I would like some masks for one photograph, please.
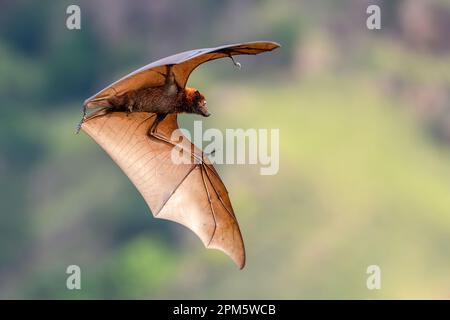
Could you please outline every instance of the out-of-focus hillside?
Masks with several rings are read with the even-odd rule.
[[[65,28],[67,2],[0,1],[0,94],[2,105],[0,128],[0,298],[430,298],[449,298],[450,240],[450,51],[447,33],[450,22],[449,1],[306,1],[261,1],[214,3],[200,0],[190,4],[161,1],[100,1],[77,1],[82,10],[82,31],[70,31]],[[278,40],[283,48],[266,55],[238,58],[244,67],[239,71],[227,60],[202,65],[189,80],[206,95],[213,116],[204,120],[204,127],[231,128],[280,128],[280,172],[274,176],[261,176],[256,165],[223,165],[218,168],[227,186],[245,238],[248,256],[246,269],[239,272],[223,253],[205,249],[193,234],[175,223],[153,219],[141,196],[114,163],[86,134],[74,135],[83,100],[124,73],[166,55],[193,48],[257,39]],[[365,26],[367,4],[378,3],[382,9],[383,29],[370,32]],[[66,266],[77,263],[82,269],[82,291],[66,290]],[[366,287],[366,268],[373,263],[382,268],[382,290],[369,291]],[[189,129],[197,117],[184,115],[180,122]]]

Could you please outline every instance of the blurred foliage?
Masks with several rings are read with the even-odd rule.
[[[0,131],[0,298],[416,298],[449,298],[450,280],[450,149],[450,50],[449,46],[450,2],[445,0],[421,2],[412,0],[384,1],[355,0],[335,1],[242,1],[216,2],[199,0],[192,3],[165,1],[11,1],[0,0],[0,96],[3,104]],[[139,193],[105,153],[84,134],[74,135],[84,99],[125,73],[161,57],[184,50],[259,39],[280,41],[282,48],[270,54],[238,58],[244,67],[238,72],[229,61],[218,61],[200,67],[189,80],[207,96],[213,117],[204,120],[204,127],[231,128],[280,128],[280,174],[260,177],[257,166],[219,166],[243,230],[248,254],[247,267],[239,272],[223,253],[204,249],[195,235],[174,223],[153,219]],[[82,31],[72,31],[65,29],[66,7],[76,2],[82,9]],[[383,30],[369,31],[365,26],[367,4],[381,5]],[[382,290],[366,290],[366,267],[377,263],[382,269]],[[78,264],[82,271],[82,291],[66,290],[67,265]],[[184,115],[180,122],[189,129],[198,117]]]

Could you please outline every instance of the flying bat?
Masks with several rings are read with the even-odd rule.
[[[214,167],[206,155],[187,139],[173,141],[172,133],[178,129],[177,114],[182,113],[198,114],[205,117],[210,115],[205,98],[197,89],[186,87],[189,76],[196,67],[205,62],[226,57],[231,58],[234,64],[240,66],[233,58],[234,55],[254,55],[279,48],[279,43],[261,41],[228,45],[212,48],[197,49],[173,55],[149,64],[125,76],[86,100],[83,106],[83,117],[78,128],[83,130],[104,149],[124,172],[143,196],[154,217],[175,221],[191,229],[202,241],[205,247],[223,250],[242,269],[245,264],[245,251],[242,236],[226,188]],[[182,156],[188,161],[175,162],[170,159],[174,147],[183,148]],[[88,115],[86,109],[97,109]]]

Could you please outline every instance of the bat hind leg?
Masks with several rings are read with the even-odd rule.
[[[158,140],[169,144],[175,146],[175,144],[171,141],[162,135],[157,132],[157,128],[160,122],[164,120],[167,115],[168,114],[163,114],[157,113],[154,121],[149,130],[149,135],[154,138]]]
[[[178,91],[178,85],[176,82],[175,76],[173,72],[173,65],[166,65],[165,84],[165,91],[166,95],[171,96],[176,95]]]
[[[151,136],[156,138],[159,140],[171,143],[169,140],[162,136],[157,133],[157,127],[159,123],[163,120],[164,120],[167,115],[168,114],[162,114],[158,113],[157,115],[156,113],[156,117],[153,123],[150,128],[149,133]]]
[[[177,144],[172,141],[164,136],[160,134],[157,132],[157,128],[160,122],[164,120],[167,115],[168,114],[156,114],[156,118],[150,128],[148,134],[152,137],[158,140],[166,143],[175,147]],[[197,163],[204,163],[203,158],[203,152],[201,157],[200,157],[191,150],[189,151],[185,150],[186,152],[190,152],[190,153]]]

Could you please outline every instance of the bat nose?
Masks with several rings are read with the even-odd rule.
[[[208,110],[207,108],[207,104],[205,100],[201,109],[202,113],[203,116],[208,117],[211,115]]]

